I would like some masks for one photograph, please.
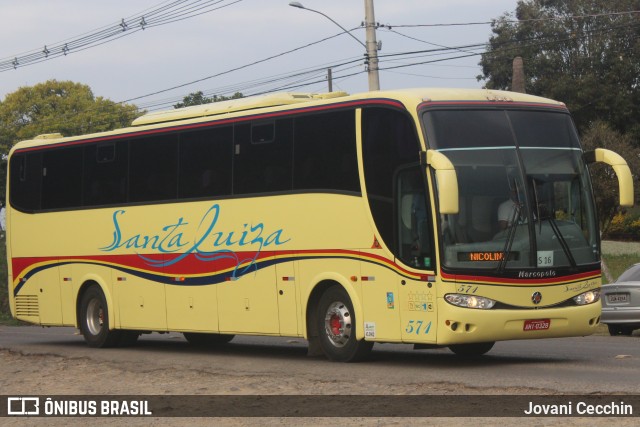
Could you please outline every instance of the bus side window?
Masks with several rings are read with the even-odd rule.
[[[11,158],[9,179],[10,191],[10,203],[15,207],[21,210],[28,211],[35,211],[41,208],[42,163],[42,154],[38,152],[33,153],[17,154]]]
[[[369,207],[380,236],[387,246],[394,251],[395,256],[406,261],[402,246],[404,242],[402,237],[397,234],[403,229],[394,223],[394,218],[400,217],[399,206],[402,202],[402,198],[398,191],[398,174],[408,173],[407,167],[418,164],[420,148],[415,126],[407,112],[389,108],[369,107],[362,110],[362,140],[363,164]]]
[[[127,194],[127,175],[128,162],[127,141],[118,141],[106,143],[89,145],[84,148],[84,168],[83,179],[84,183],[83,196],[83,206],[93,206],[125,203]]]
[[[176,200],[177,197],[177,179],[178,139],[177,135],[168,134],[157,136],[146,137],[130,141],[129,151],[130,155],[129,176],[129,202]]]
[[[234,125],[233,194],[267,193],[271,192],[288,191],[292,189],[293,119],[281,119],[274,122],[261,122],[249,124]]]
[[[295,190],[333,190],[353,192],[360,192],[360,186],[358,174],[355,123],[355,110],[345,110],[313,115],[300,116],[295,119],[295,127],[294,172],[293,181]]]
[[[73,208],[81,206],[82,192],[82,159],[83,151],[82,147],[71,147],[73,148],[52,149],[44,152],[43,156],[42,197],[42,209]]]
[[[182,199],[205,197],[226,196],[231,195],[232,178],[233,146],[233,126],[225,126],[189,132],[182,134],[180,140],[179,180],[178,197]]]

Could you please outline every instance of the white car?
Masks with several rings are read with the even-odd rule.
[[[614,283],[603,285],[601,294],[602,306],[602,311],[601,322],[608,325],[610,335],[632,335],[634,329],[640,329],[640,263],[632,266],[623,273]]]

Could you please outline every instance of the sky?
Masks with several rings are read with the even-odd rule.
[[[331,65],[354,61],[333,69],[333,88],[353,94],[369,90],[363,62],[364,48],[335,24],[319,14],[288,6],[289,0],[222,0],[217,5],[225,7],[180,21],[133,31],[131,27],[117,39],[82,50],[70,50],[66,55],[0,72],[0,100],[23,86],[31,86],[51,79],[72,81],[88,85],[95,95],[117,102],[128,101],[150,111],[167,109],[191,92],[202,91],[207,95],[229,95],[237,91],[249,95],[314,81],[305,87],[287,89],[298,92],[327,92],[326,68]],[[478,64],[480,56],[469,56],[469,48],[455,51],[383,57],[393,54],[486,43],[491,35],[490,25],[432,26],[442,24],[487,22],[515,9],[518,0],[374,0],[375,20],[386,27],[377,29],[377,39],[382,42],[380,68],[390,67],[466,55],[467,57],[379,71],[381,90],[420,87],[480,88],[483,83],[475,78],[482,72]],[[141,16],[159,7],[172,5],[177,0],[32,0],[26,1],[0,0],[0,62],[22,57],[29,52],[41,53],[45,46],[57,46],[117,25],[124,19]],[[364,42],[366,32],[359,26],[364,19],[364,0],[302,0],[303,6],[323,12]],[[263,81],[312,70],[315,72],[267,84]],[[206,5],[206,0],[189,0],[195,5]],[[320,43],[311,44],[331,36],[336,36]],[[424,25],[416,27],[402,27],[402,25]]]

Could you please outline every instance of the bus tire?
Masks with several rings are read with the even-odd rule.
[[[623,325],[607,324],[608,329],[609,333],[612,336],[631,336],[633,333],[633,329],[634,328]]]
[[[491,350],[495,343],[496,342],[483,342],[481,343],[459,344],[449,346],[449,349],[457,355],[463,357],[472,358],[481,356]]]
[[[191,345],[199,347],[213,347],[226,344],[232,340],[235,335],[229,334],[200,333],[195,333],[185,332],[183,334],[185,338]]]
[[[118,345],[122,331],[116,330],[109,330],[109,309],[102,289],[97,285],[91,285],[82,295],[80,303],[80,307],[79,326],[85,340],[89,346],[98,348],[111,347]]]
[[[340,362],[354,362],[362,360],[370,353],[373,343],[363,340],[358,341],[356,337],[356,320],[352,303],[346,291],[341,286],[333,285],[322,294],[318,304],[317,329],[321,348],[329,360]]]

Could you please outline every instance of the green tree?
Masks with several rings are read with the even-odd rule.
[[[123,105],[94,95],[89,86],[68,81],[50,80],[30,87],[23,87],[5,97],[0,104],[0,152],[6,155],[11,147],[18,141],[32,138],[40,134],[60,132],[63,136],[70,136],[109,130],[130,125],[131,121],[141,114],[135,105]]]
[[[198,92],[193,92],[184,97],[182,102],[174,104],[174,108],[181,108],[190,106],[199,105],[228,100],[242,98],[245,96],[241,92],[237,92],[230,96],[229,97],[225,96],[214,95],[211,97],[206,97],[202,91],[196,91]]]
[[[583,135],[582,142],[583,146],[586,151],[602,148],[610,149],[621,155],[627,161],[634,178],[635,199],[638,200],[638,177],[640,177],[640,148],[632,144],[631,139],[628,135],[623,135],[611,129],[609,125],[601,121],[595,121]],[[605,232],[619,209],[619,194],[617,177],[611,167],[603,164],[593,164],[589,166],[601,230]]]
[[[71,136],[110,130],[130,125],[131,121],[142,114],[135,105],[119,104],[101,97],[95,97],[89,86],[74,82],[50,80],[30,87],[23,87],[12,93],[8,94],[0,104],[0,154],[2,161],[0,168],[6,170],[6,156],[13,145],[19,141],[30,139],[40,134],[53,133],[60,133],[64,136]],[[0,182],[0,196],[4,199],[6,183],[3,178]]]
[[[582,132],[598,119],[610,124],[614,130],[624,133],[631,133],[636,144],[640,138],[640,14],[623,12],[640,10],[640,0],[520,0],[514,13],[506,13],[492,23],[492,33],[486,52],[481,58],[482,75],[477,77],[485,82],[486,88],[507,89],[511,88],[512,60],[519,55],[524,59],[525,86],[528,93],[544,96],[565,102],[573,114],[578,129]]]

